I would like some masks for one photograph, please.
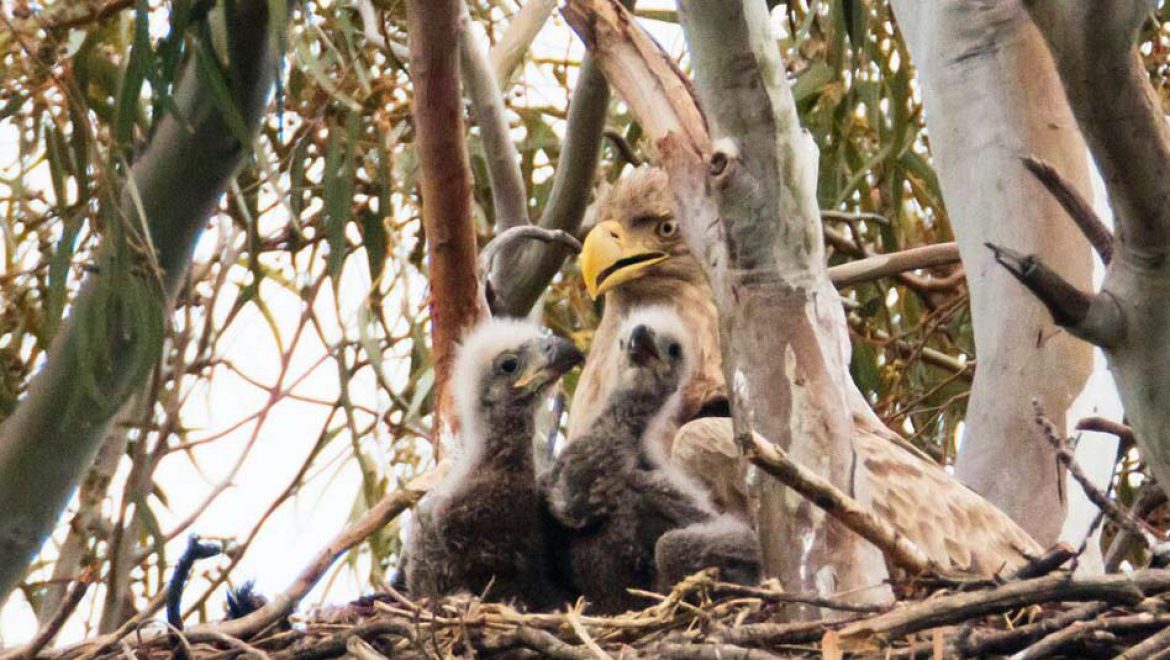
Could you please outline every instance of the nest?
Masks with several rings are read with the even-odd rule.
[[[522,613],[508,606],[467,597],[415,602],[396,592],[367,597],[343,607],[317,612],[296,622],[278,621],[247,640],[205,631],[190,636],[174,631],[148,639],[133,635],[101,649],[77,650],[88,657],[168,658],[179,652],[193,658],[255,657],[301,659],[342,657],[367,658],[688,658],[705,659],[873,656],[889,658],[982,657],[1015,654],[1023,658],[1054,657],[1158,657],[1170,648],[1170,570],[1150,569],[1124,574],[1079,578],[1064,570],[1035,578],[946,584],[908,583],[897,586],[903,597],[896,606],[857,605],[833,599],[787,593],[772,581],[753,588],[719,582],[713,572],[699,573],[679,584],[670,595],[644,594],[652,605],[644,610],[611,617],[590,616],[580,605],[558,613]]]

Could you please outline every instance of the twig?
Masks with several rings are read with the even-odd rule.
[[[70,587],[57,610],[44,626],[40,629],[34,639],[24,646],[0,655],[0,660],[32,660],[46,646],[51,642],[80,603],[94,579],[92,572],[87,569]]]
[[[832,267],[828,269],[830,277],[836,286],[842,287],[869,281],[908,271],[953,264],[961,262],[957,244],[953,242],[936,244],[907,249],[903,251],[872,256]]]
[[[577,614],[570,608],[565,614],[565,618],[576,635],[596,659],[601,660],[612,660],[610,655],[603,650],[601,648],[585,628]]]
[[[1062,206],[1093,247],[1097,251],[1105,265],[1111,264],[1114,247],[1114,238],[1112,232],[1097,215],[1088,201],[1084,199],[1071,183],[1066,180],[1049,164],[1033,156],[1028,156],[1021,159],[1024,165]]]
[[[863,508],[858,502],[812,471],[792,461],[781,448],[753,433],[746,441],[745,452],[749,460],[787,486],[795,490],[842,523],[846,527],[877,546],[891,561],[913,575],[943,575],[944,571],[910,540],[900,535],[890,524]]]
[[[643,161],[634,151],[632,147],[622,134],[612,129],[606,129],[603,134],[605,138],[609,140],[617,150],[623,159],[632,166],[637,167],[641,165]]]
[[[991,654],[998,654],[1016,651],[1023,645],[1034,643],[1053,632],[1061,630],[1076,622],[1094,618],[1108,609],[1108,604],[1095,602],[1083,605],[1037,622],[1009,630],[978,633],[962,634],[952,643],[956,650],[965,657],[981,657]]]
[[[783,657],[770,652],[756,649],[749,649],[728,644],[713,642],[681,644],[677,643],[663,642],[650,648],[651,656],[661,658],[673,660],[778,660]]]
[[[723,582],[714,582],[711,589],[715,594],[747,596],[756,598],[768,602],[803,604],[821,608],[852,612],[879,613],[889,611],[891,607],[886,605],[859,603],[837,598],[822,597],[814,594],[807,594],[789,593],[782,590],[770,589],[763,587],[754,587]]]
[[[1090,416],[1079,420],[1074,428],[1078,430],[1107,433],[1115,436],[1122,442],[1124,446],[1130,447],[1134,446],[1135,441],[1135,437],[1132,429],[1129,425],[1097,416]]]
[[[1137,520],[1108,497],[1093,483],[1091,478],[1084,472],[1067,446],[1067,441],[1062,438],[1054,426],[1046,417],[1038,400],[1033,400],[1036,422],[1045,437],[1052,446],[1060,463],[1067,468],[1070,474],[1081,486],[1089,500],[1093,503],[1123,529],[1141,538],[1150,546],[1156,545],[1157,539]]]
[[[495,312],[497,301],[490,277],[497,256],[510,245],[521,240],[533,240],[555,244],[575,254],[581,251],[581,242],[567,232],[559,229],[548,229],[541,226],[525,225],[510,228],[498,234],[482,249],[479,257],[478,278],[481,291],[490,308]]]

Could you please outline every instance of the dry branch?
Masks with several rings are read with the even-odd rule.
[[[864,508],[860,504],[822,477],[791,460],[783,449],[753,434],[747,446],[747,456],[752,462],[787,486],[793,489],[838,520],[846,527],[875,545],[894,563],[913,575],[943,575],[942,570],[919,548],[912,542],[899,534],[893,527]]]

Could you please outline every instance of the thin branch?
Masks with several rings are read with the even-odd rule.
[[[519,155],[512,140],[505,107],[488,55],[472,30],[472,19],[464,0],[459,36],[460,68],[464,89],[471,103],[471,108],[483,142],[485,159],[491,191],[496,225],[503,229],[528,225],[527,194],[519,164]]]
[[[549,244],[554,244],[563,248],[561,252],[568,251],[576,254],[580,252],[582,248],[580,241],[567,232],[530,225],[523,225],[509,228],[496,236],[482,249],[479,258],[479,280],[482,286],[490,285],[489,275],[493,270],[498,256],[506,249],[519,241],[534,240]]]
[[[829,276],[837,287],[848,286],[881,278],[912,270],[955,264],[961,261],[957,244],[953,242],[917,247],[898,252],[873,256],[828,268]]]
[[[1116,436],[1124,445],[1133,446],[1135,442],[1135,438],[1133,430],[1129,425],[1097,416],[1090,416],[1079,420],[1075,427],[1076,430],[1105,433]]]
[[[34,639],[26,645],[0,655],[0,660],[31,660],[36,657],[39,652],[52,641],[83,599],[95,577],[87,570],[82,576],[71,585],[54,614],[38,632]]]
[[[1095,505],[1120,527],[1144,540],[1149,547],[1152,547],[1159,541],[1143,524],[1119,506],[1095,485],[1076,460],[1066,441],[1058,432],[1053,424],[1045,415],[1038,400],[1032,400],[1035,413],[1035,422],[1056,453],[1057,460],[1068,470],[1070,475],[1079,483],[1089,500]]]
[[[747,456],[750,461],[787,486],[793,489],[838,520],[846,527],[875,545],[894,563],[913,575],[944,575],[944,571],[910,540],[902,536],[888,523],[868,511],[855,500],[822,477],[791,460],[783,449],[753,433],[747,443]]]
[[[1161,654],[1170,648],[1170,626],[1167,626],[1137,645],[1117,656],[1117,660],[1140,660],[1165,657]]]
[[[1105,554],[1104,561],[1105,572],[1110,573],[1117,572],[1122,561],[1132,553],[1139,544],[1145,545],[1144,535],[1138,534],[1133,534],[1123,528],[1114,538]],[[1167,503],[1167,497],[1164,490],[1154,481],[1143,483],[1136,500],[1130,509],[1130,515],[1137,520],[1143,520],[1159,507]]]
[[[604,137],[608,139],[624,160],[632,166],[637,167],[641,165],[643,161],[634,151],[632,147],[622,134],[615,130],[607,128],[604,132]]]
[[[1061,176],[1050,164],[1033,156],[1028,156],[1021,159],[1024,165],[1062,206],[1107,266],[1112,260],[1114,248],[1114,238],[1112,232],[1098,216],[1089,202],[1082,197],[1072,184]]]

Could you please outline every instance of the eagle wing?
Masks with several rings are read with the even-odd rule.
[[[859,416],[855,421],[854,448],[863,466],[870,499],[868,507],[924,551],[934,562],[958,572],[987,576],[1019,567],[1042,550],[1036,541],[1001,511],[884,427],[878,427]],[[675,437],[673,458],[688,471],[719,489],[728,490],[728,481],[735,483],[735,497],[747,497],[738,474],[747,467],[735,445],[730,418],[699,418],[683,426]]]

